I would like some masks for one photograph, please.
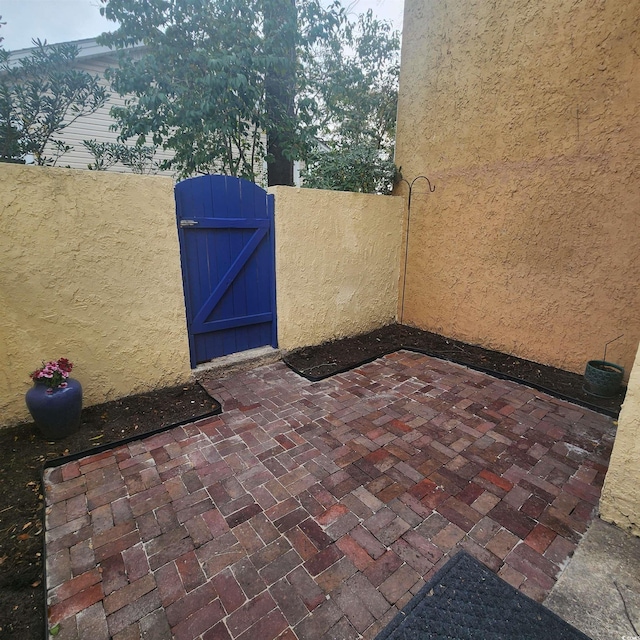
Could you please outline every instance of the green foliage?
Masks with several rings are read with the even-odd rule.
[[[102,35],[102,41],[111,46],[121,47],[140,41],[146,45],[142,57],[122,55],[119,68],[110,74],[115,91],[135,96],[126,100],[126,106],[113,108],[112,114],[119,126],[123,140],[135,137],[140,145],[150,139],[156,144],[175,151],[175,157],[162,168],[176,167],[182,176],[219,170],[246,177],[253,176],[253,159],[260,145],[260,121],[256,106],[260,99],[255,77],[250,77],[248,69],[253,68],[257,37],[252,18],[241,13],[235,16],[225,8],[203,2],[144,2],[145,11],[134,12],[142,3],[126,0],[110,0],[101,11],[110,19],[119,21],[121,25],[114,33]]]
[[[370,10],[365,14],[361,15],[356,25],[349,23],[343,24],[335,39],[326,46],[319,48],[309,66],[310,86],[314,91],[318,106],[317,111],[323,139],[351,145],[365,143],[379,149],[390,149],[393,145],[395,130],[399,69],[399,35],[384,21],[376,20]]]
[[[119,159],[122,164],[130,169],[134,174],[149,174],[156,173],[158,169],[158,165],[154,160],[156,147],[145,145],[137,145],[128,146],[123,144],[119,154]]]
[[[296,59],[297,12],[294,0],[270,0],[262,2],[264,15],[263,25],[264,49],[268,55],[279,62],[268,67],[265,71],[265,114],[271,117],[267,141],[268,185],[278,184],[293,185],[293,160],[287,156],[288,147],[295,139]]]
[[[310,155],[302,175],[304,187],[323,189],[385,194],[391,193],[396,180],[396,167],[392,160],[388,159],[378,150],[365,144],[353,147],[349,147],[327,151],[316,151]]]
[[[129,146],[123,143],[101,142],[94,140],[83,140],[83,145],[94,156],[94,162],[88,165],[88,170],[105,171],[119,163],[126,167],[130,168],[133,173],[140,174],[158,173],[158,164],[154,161],[156,146],[138,145]]]
[[[20,157],[20,149],[18,143],[19,139],[19,135],[13,115],[11,96],[8,86],[0,78],[0,162],[23,162]],[[0,35],[0,70],[8,59],[9,53],[2,48],[2,41],[5,39]],[[0,28],[7,23],[1,21],[0,15]]]
[[[94,162],[90,164],[86,167],[90,170],[99,171],[106,171],[110,168],[118,163],[120,158],[120,147],[125,146],[120,143],[102,142],[101,143],[94,139],[82,141],[84,146],[94,158]]]
[[[375,19],[371,12],[359,16],[357,24],[344,22],[332,40],[322,43],[307,62],[309,81],[307,90],[315,104],[315,114],[320,136],[330,150],[328,154],[315,153],[310,156],[303,174],[304,186],[366,192],[388,193],[392,189],[395,172],[393,161],[399,73],[399,36],[386,22]]]
[[[26,155],[32,155],[37,165],[55,165],[58,159],[72,148],[56,137],[79,118],[92,113],[105,104],[108,94],[95,77],[83,71],[73,68],[79,49],[73,45],[65,44],[48,46],[45,41],[33,40],[36,49],[13,65],[10,61],[8,52],[0,50],[0,161],[18,161]],[[44,155],[48,144],[54,152],[51,156]]]
[[[181,178],[200,173],[221,172],[254,180],[264,161],[276,164],[284,160],[308,159],[305,185],[321,184],[329,188],[386,191],[392,163],[399,63],[399,36],[369,12],[355,24],[349,22],[339,2],[325,10],[317,0],[103,0],[102,14],[119,25],[114,32],[102,35],[99,42],[122,51],[119,68],[107,72],[115,91],[128,96],[125,106],[111,109],[122,142],[133,138],[139,146],[150,143],[174,151],[174,158],[162,162],[161,169],[174,169]],[[349,161],[359,173],[369,166],[371,178],[340,178]],[[316,152],[318,135],[333,152],[322,159]],[[331,174],[337,182],[327,182]],[[265,131],[269,142],[265,149]]]
[[[306,107],[276,99],[266,109],[267,79],[280,71],[286,78],[292,62],[289,49],[272,44],[280,36],[291,39],[291,20],[286,17],[273,19],[265,26],[265,6],[268,10],[276,0],[103,0],[102,14],[120,25],[115,31],[101,36],[100,43],[122,50],[140,43],[144,49],[131,50],[120,57],[120,67],[109,72],[113,88],[123,95],[130,95],[125,105],[112,110],[122,142],[133,137],[141,145],[148,141],[175,152],[173,159],[164,161],[161,168],[173,168],[183,177],[200,173],[220,172],[254,179],[266,155],[262,132],[286,131],[282,152],[293,158],[306,143],[308,117],[302,112]],[[296,51],[304,51],[331,30],[338,20],[338,9],[323,10],[318,0],[299,0],[296,6],[289,0],[290,7],[297,10],[297,31],[292,38]],[[295,78],[298,83],[298,65],[295,60]],[[298,87],[294,87],[293,95],[299,95]]]
[[[21,151],[19,143],[20,139],[20,135],[16,125],[16,120],[13,113],[11,97],[6,85],[0,81],[0,162],[8,162],[21,163],[25,162],[21,159]],[[0,59],[2,53],[0,50]]]

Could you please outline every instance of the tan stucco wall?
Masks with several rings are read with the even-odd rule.
[[[396,161],[407,180],[424,173],[436,184],[436,193],[425,195],[420,181],[414,190],[404,322],[442,334],[581,373],[587,360],[601,357],[604,343],[624,332],[624,338],[610,346],[606,357],[630,369],[640,337],[640,111],[640,0],[617,2],[552,0],[532,3],[526,0],[495,3],[482,0],[405,0],[405,10]]]
[[[600,510],[602,518],[632,532],[640,537],[640,347],[629,380],[626,396],[618,421],[616,437],[600,501]]]
[[[278,341],[281,349],[289,350],[371,330],[394,321],[396,316],[404,202],[404,198],[273,186],[270,190],[275,196],[276,281],[277,285]]]
[[[137,392],[180,383],[189,379],[190,371],[172,179],[0,164],[0,361],[0,426],[28,419],[23,395],[30,385],[29,374],[44,360],[67,357],[75,364],[73,374],[83,385],[86,406]]]

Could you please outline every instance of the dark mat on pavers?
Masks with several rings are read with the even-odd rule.
[[[378,640],[590,640],[587,636],[570,625],[545,607],[521,593],[465,552],[460,552],[439,571],[376,638]]]

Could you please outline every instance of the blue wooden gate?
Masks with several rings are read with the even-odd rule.
[[[228,176],[210,175],[185,180],[176,185],[175,192],[190,351],[192,367],[217,357],[266,345],[277,347],[275,292],[274,224],[274,199],[265,190],[246,180]]]

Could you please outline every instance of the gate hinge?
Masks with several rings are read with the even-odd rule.
[[[185,219],[184,220],[180,220],[180,227],[191,227],[196,226],[200,223],[196,220],[193,220]]]

